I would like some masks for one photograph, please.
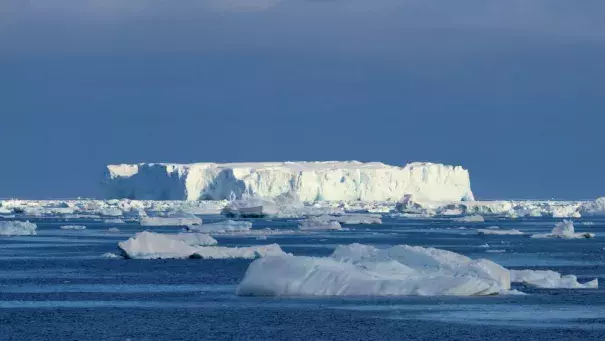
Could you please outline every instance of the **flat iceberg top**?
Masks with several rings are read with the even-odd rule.
[[[388,165],[378,162],[365,163],[357,161],[326,161],[324,162],[264,162],[242,163],[194,163],[190,164],[148,163],[108,165],[105,174],[103,185],[106,197],[157,200],[215,200],[238,199],[245,195],[275,198],[281,195],[294,195],[304,202],[349,200],[370,201],[395,201],[407,194],[413,194],[417,197],[433,200],[470,200],[474,199],[470,186],[470,179],[468,171],[459,166],[452,166],[430,163],[411,163],[402,167]]]
[[[296,161],[274,162],[253,162],[231,163],[220,163],[204,162],[187,164],[171,163],[149,163],[127,164],[116,164],[106,166],[113,176],[128,177],[134,175],[138,171],[138,167],[147,166],[161,166],[176,169],[196,168],[201,169],[215,168],[216,169],[252,169],[256,170],[285,169],[295,171],[315,171],[341,169],[384,169],[425,167],[439,164],[427,162],[414,162],[401,167],[389,165],[379,162],[363,162],[352,160],[354,161]],[[463,167],[457,166],[461,169]]]

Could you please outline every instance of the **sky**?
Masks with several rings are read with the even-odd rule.
[[[336,160],[379,161],[398,166],[418,160],[458,165],[469,169],[475,197],[486,199],[534,198],[545,199],[590,199],[605,195],[605,138],[605,2],[601,0],[568,1],[560,0],[197,0],[3,0],[0,7],[0,197],[37,199],[99,196],[105,164],[145,162],[194,162]]]

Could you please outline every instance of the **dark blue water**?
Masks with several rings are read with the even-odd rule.
[[[37,219],[38,236],[0,237],[0,340],[348,340],[605,340],[605,290],[545,290],[516,286],[528,296],[457,297],[347,298],[313,298],[305,299],[236,297],[234,292],[250,261],[244,260],[130,260],[101,258],[102,253],[117,252],[116,244],[143,229],[136,224],[112,225],[88,221],[70,221],[69,224],[85,224],[88,228],[82,231],[59,230],[66,222]],[[445,220],[409,220],[385,218],[384,224],[351,226],[351,230],[297,235],[268,236],[268,240],[258,240],[254,237],[215,237],[223,246],[279,243],[285,251],[301,255],[329,255],[336,245],[357,242],[378,245],[408,244],[444,248],[476,258],[488,258],[512,269],[550,269],[567,274],[576,274],[582,282],[596,278],[605,281],[605,219],[582,219],[596,223],[590,227],[576,223],[576,230],[597,233],[597,238],[590,240],[540,240],[519,236],[478,236],[472,228],[496,225],[532,233],[551,230],[555,219],[494,220],[479,224],[457,223]],[[254,220],[255,228],[293,229],[297,222],[285,220]],[[161,232],[176,231],[180,228],[150,228]],[[107,232],[108,227],[119,227],[120,232]],[[204,217],[209,223],[218,217]],[[461,225],[471,229],[458,230]]]

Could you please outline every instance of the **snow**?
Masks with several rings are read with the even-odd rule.
[[[151,163],[112,165],[107,166],[104,183],[106,196],[112,198],[128,198],[162,200],[197,200],[201,199],[220,200],[230,199],[231,193],[240,198],[245,194],[263,197],[276,197],[285,193],[295,193],[302,201],[309,202],[321,200],[346,200],[379,201],[397,200],[407,194],[413,194],[416,198],[456,201],[473,199],[468,171],[460,167],[429,163],[412,163],[403,167],[391,166],[376,162],[370,163],[363,163],[355,161],[343,162],[290,162],[234,163],[227,164],[207,163],[183,164]]]
[[[137,259],[178,259],[191,258],[214,259],[226,259],[235,258],[252,259],[267,256],[286,255],[277,244],[257,246],[241,247],[203,246],[202,245],[215,245],[217,241],[208,235],[198,234],[183,233],[175,235],[162,234],[145,231],[138,233],[126,241],[118,243],[118,246],[126,258]]]
[[[512,282],[522,283],[539,288],[556,289],[567,289],[590,288],[598,288],[598,279],[595,279],[589,282],[582,284],[577,281],[577,277],[574,275],[569,275],[563,276],[557,272],[549,270],[510,270]]]
[[[568,220],[563,220],[562,222],[558,222],[552,230],[551,233],[543,234],[535,234],[530,237],[533,238],[552,238],[573,239],[577,239],[594,238],[596,234],[587,232],[583,233],[576,233],[573,222]]]
[[[198,226],[188,226],[188,230],[191,231],[207,233],[215,233],[238,232],[242,232],[251,230],[253,223],[246,221],[241,221],[227,220],[219,222],[210,224],[206,224]]]
[[[59,227],[61,228],[59,229],[66,230],[82,230],[86,229],[86,226],[78,225],[64,225]]]
[[[37,230],[37,225],[28,221],[24,222],[16,221],[0,221],[0,236],[14,236],[33,235],[37,235],[36,228]]]
[[[254,261],[249,267],[237,290],[237,295],[271,296],[376,296],[420,295],[424,296],[447,295],[463,296],[496,294],[510,289],[510,280],[508,270],[489,260],[473,260],[465,256],[448,251],[430,248],[402,245],[381,250],[369,245],[352,244],[338,247],[330,257],[312,257],[290,256],[268,257]]]
[[[514,229],[509,230],[489,229],[479,229],[478,228],[477,233],[483,235],[524,235],[524,233],[518,230]]]
[[[331,220],[323,220],[319,218],[315,217],[311,217],[311,218],[304,220],[299,223],[299,229],[302,230],[341,230],[342,228],[341,224],[337,221]]]
[[[143,226],[179,226],[198,225],[202,225],[202,219],[194,215],[180,212],[182,213],[174,213],[167,216],[147,217],[141,218],[140,225]]]
[[[470,216],[466,216],[452,219],[454,220],[452,221],[461,222],[481,223],[485,221],[483,217],[479,215],[472,215]]]

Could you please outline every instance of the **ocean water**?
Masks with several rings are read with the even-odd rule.
[[[60,230],[67,222],[48,219],[38,219],[38,236],[0,237],[0,340],[605,340],[605,289],[547,290],[514,285],[529,296],[372,298],[368,297],[328,298],[264,298],[235,296],[235,290],[251,260],[141,260],[107,259],[100,256],[107,252],[117,253],[117,243],[144,229],[136,223],[113,225],[98,221],[70,220],[69,225],[87,225],[87,230]],[[356,242],[381,246],[404,244],[436,247],[464,254],[474,258],[487,258],[512,269],[549,269],[578,276],[581,282],[597,278],[605,284],[605,218],[577,219],[576,230],[596,233],[598,238],[587,240],[542,240],[519,236],[479,236],[473,229],[496,225],[502,228],[515,228],[527,233],[544,233],[551,229],[556,219],[488,220],[484,223],[463,223],[442,219],[415,220],[385,217],[383,225],[351,225],[347,231],[319,232],[302,235],[269,235],[267,241],[245,236],[217,236],[220,245],[235,246],[279,243],[285,251],[300,255],[328,256],[336,245]],[[253,220],[254,228],[291,229],[298,225],[294,220],[259,220]],[[178,227],[147,228],[159,232],[180,232]],[[219,221],[219,216],[203,216],[206,222]],[[108,232],[109,227],[119,227],[119,232]],[[581,225],[588,220],[594,225]]]

